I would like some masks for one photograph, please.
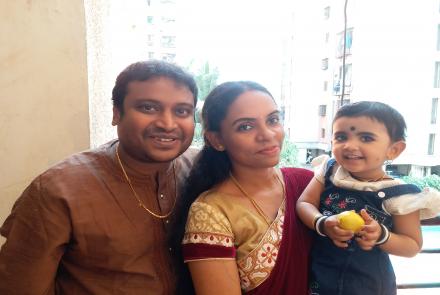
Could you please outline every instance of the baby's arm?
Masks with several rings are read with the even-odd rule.
[[[400,256],[408,257],[412,257],[419,253],[422,247],[423,241],[421,232],[419,210],[405,215],[393,215],[393,224],[394,222],[393,232],[390,232],[390,237],[387,242],[380,246],[379,247],[384,251],[390,254]]]
[[[318,211],[320,196],[324,189],[324,185],[315,178],[313,178],[301,195],[297,202],[297,212],[299,217],[305,225],[314,230],[315,230],[316,221],[323,215]],[[333,241],[336,246],[344,248],[348,246],[346,242],[353,237],[353,232],[339,228],[339,222],[335,216],[330,216],[321,222],[320,230],[322,234],[327,235]]]

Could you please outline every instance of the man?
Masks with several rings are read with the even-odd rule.
[[[14,206],[11,214],[0,229],[0,233],[7,239],[0,252],[0,294],[170,294],[174,292],[175,280],[166,239],[179,185],[185,177],[191,165],[192,153],[181,154],[190,146],[194,131],[194,112],[197,96],[197,88],[193,78],[177,66],[158,61],[133,63],[118,75],[113,91],[113,125],[117,126],[118,138],[96,149],[73,155],[38,176],[23,193]]]

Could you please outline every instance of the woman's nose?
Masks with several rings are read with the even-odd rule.
[[[258,132],[257,139],[261,141],[265,141],[271,139],[273,137],[274,133],[274,131],[266,126],[262,126],[264,127],[260,127]]]

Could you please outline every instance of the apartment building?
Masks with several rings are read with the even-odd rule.
[[[146,24],[147,22],[146,31],[146,56],[150,59],[162,59],[171,62],[175,62],[177,51],[177,28],[176,24],[177,14],[177,0],[146,0],[147,9]]]
[[[283,88],[284,97],[285,123],[290,137],[300,149],[300,162],[305,163],[313,156],[331,152],[331,124],[333,116],[341,104],[363,100],[372,100],[381,101],[394,107],[404,115],[408,126],[407,133],[407,150],[387,168],[397,174],[419,176],[440,173],[440,123],[438,102],[440,95],[440,0],[419,1],[415,0],[401,1],[322,0],[320,1],[303,1],[295,6],[292,21],[291,40],[288,45],[285,80],[292,80],[288,87]],[[347,1],[346,15],[344,19],[344,6]]]

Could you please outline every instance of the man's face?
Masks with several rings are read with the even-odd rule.
[[[133,81],[129,83],[123,106],[123,115],[117,108],[113,108],[113,123],[117,128],[120,146],[127,155],[140,162],[169,162],[184,152],[191,144],[194,132],[194,97],[190,90],[185,86],[165,77],[161,77],[145,81]]]

